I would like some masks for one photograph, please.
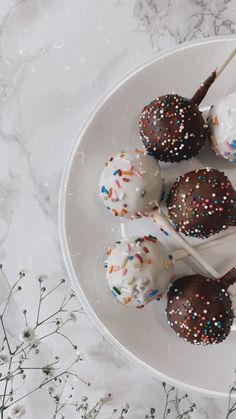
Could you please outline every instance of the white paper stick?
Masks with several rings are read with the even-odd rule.
[[[235,47],[227,58],[217,67],[216,72],[216,78],[219,77],[219,76],[224,70],[228,65],[234,57],[236,54],[236,47]]]
[[[234,232],[228,232],[230,233],[225,233],[224,236],[220,237],[216,239],[213,239],[201,244],[194,247],[194,249],[198,251],[202,251],[206,249],[208,249],[215,246],[224,244],[224,243],[233,238],[236,240],[236,233]],[[172,254],[175,260],[180,260],[185,258],[189,256],[189,254],[186,250],[182,249],[180,249],[173,251]]]
[[[166,215],[159,210],[154,212],[150,215],[150,218],[155,222],[160,221],[162,225],[163,226],[168,230],[169,230],[171,234],[175,239],[177,241],[180,243],[181,247],[183,247],[189,255],[193,256],[196,261],[214,278],[219,278],[220,274],[206,261],[202,258],[202,257],[195,249],[191,247],[187,241],[176,231],[170,222]]]

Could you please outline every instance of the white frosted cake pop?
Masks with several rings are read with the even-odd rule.
[[[125,217],[131,219],[139,218],[142,216],[148,216],[151,211],[159,207],[162,198],[163,190],[163,180],[158,163],[153,157],[148,155],[142,151],[137,150],[129,152],[121,152],[121,153],[109,158],[103,171],[99,183],[100,195],[107,209],[111,211],[114,216]]]
[[[233,162],[236,162],[236,92],[235,92],[224,98],[211,108],[209,115],[209,124],[213,149],[216,153]]]
[[[123,304],[127,304],[141,308],[148,303],[155,299],[159,300],[167,289],[174,274],[174,263],[173,258],[162,244],[154,237],[150,235],[141,238],[133,239],[124,239],[115,243],[114,245],[108,248],[107,255],[107,260],[105,264],[106,272],[106,278],[113,295]]]

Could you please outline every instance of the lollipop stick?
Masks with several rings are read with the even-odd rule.
[[[234,57],[236,54],[236,48],[234,48],[229,55],[224,61],[224,62],[219,65],[216,70],[214,70],[211,74],[201,85],[192,98],[191,101],[192,102],[198,106],[202,101],[206,95],[209,89],[217,77],[221,74],[231,61]]]
[[[216,77],[218,77],[224,70],[230,62],[234,57],[236,54],[236,48],[234,48],[227,58],[218,66],[215,72],[216,72]]]
[[[220,237],[216,239],[210,240],[202,244],[195,246],[194,249],[198,251],[202,251],[206,249],[211,248],[218,245],[221,245],[229,240],[229,239],[234,238],[236,239],[236,233],[234,232],[230,232],[232,233],[225,233],[224,236]],[[189,256],[189,253],[183,249],[179,249],[177,250],[176,250],[172,253],[175,260],[180,260],[185,258]]]
[[[158,211],[151,214],[150,216],[153,221],[156,222],[159,220],[165,228],[169,230],[171,234],[180,244],[186,251],[189,255],[193,256],[196,261],[214,278],[219,278],[220,276],[218,272],[206,261],[202,258],[202,257],[195,249],[191,247],[185,239],[179,234],[176,231],[168,219],[162,212]]]

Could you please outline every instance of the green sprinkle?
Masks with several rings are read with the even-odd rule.
[[[113,290],[116,294],[121,295],[121,294],[120,290],[115,287],[113,287]]]
[[[146,192],[145,190],[141,190],[140,195],[141,199],[142,198],[145,196]]]

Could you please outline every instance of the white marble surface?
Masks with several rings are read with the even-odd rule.
[[[24,305],[34,307],[35,284],[33,277],[40,273],[48,273],[52,282],[62,275],[66,275],[60,249],[57,224],[57,204],[60,181],[65,160],[79,128],[92,108],[106,91],[126,73],[164,49],[189,40],[216,35],[236,33],[236,0],[31,0],[0,0],[0,245],[0,260],[9,279],[13,278],[20,268],[29,270],[28,297]],[[108,390],[114,395],[107,410],[127,402],[132,406],[128,418],[143,419],[147,407],[163,407],[164,397],[159,381],[126,360],[113,349],[94,328],[87,316],[82,316],[74,329],[75,338],[86,359],[80,370],[93,384],[89,394],[90,398],[95,400]],[[192,394],[190,398],[196,402],[198,407],[192,418],[225,418],[226,401],[219,401]],[[27,418],[40,418],[38,402],[31,402],[26,413]],[[108,412],[100,416],[108,419]],[[81,394],[88,390],[81,388]]]

